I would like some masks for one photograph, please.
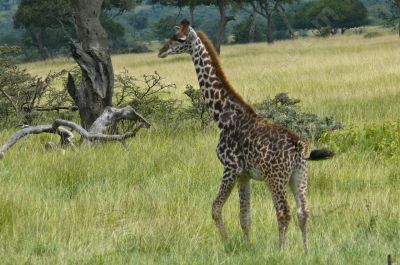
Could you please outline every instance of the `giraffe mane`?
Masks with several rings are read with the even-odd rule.
[[[210,56],[212,63],[215,68],[216,72],[216,74],[220,79],[227,91],[231,93],[235,99],[239,101],[245,108],[247,110],[250,112],[254,113],[254,110],[243,98],[233,87],[227,79],[220,62],[219,57],[213,45],[209,39],[204,32],[198,30],[197,35],[200,39],[201,40]]]

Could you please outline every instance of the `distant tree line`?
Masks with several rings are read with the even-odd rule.
[[[258,41],[266,41],[271,44],[277,39],[288,39],[296,37],[296,32],[307,30],[312,30],[321,35],[343,33],[349,28],[362,26],[372,22],[380,21],[389,25],[398,25],[399,20],[398,1],[392,0],[234,0],[106,0],[102,6],[101,22],[111,40],[111,49],[115,52],[139,52],[148,51],[146,44],[154,40],[163,40],[172,34],[174,25],[183,18],[188,18],[195,28],[205,31],[211,38],[218,52],[222,43],[242,43]],[[71,12],[71,0],[0,0],[0,26],[3,32],[0,38],[0,44],[10,44],[22,47],[25,58],[30,59],[40,58],[45,59],[62,54],[68,53],[67,41],[63,36],[68,35],[75,37],[76,31]],[[373,18],[369,17],[369,12],[374,14]]]

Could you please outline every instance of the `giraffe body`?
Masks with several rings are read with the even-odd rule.
[[[251,209],[250,204],[251,190],[250,179],[263,181],[270,190],[276,211],[279,229],[279,246],[284,247],[287,229],[291,216],[287,198],[287,189],[289,185],[295,196],[299,225],[302,232],[305,253],[308,249],[307,242],[307,220],[309,213],[306,200],[307,186],[307,160],[317,160],[330,157],[333,153],[325,152],[315,152],[313,157],[307,158],[307,144],[288,128],[267,121],[258,116],[254,111],[236,92],[226,79],[214,49],[203,33],[194,31],[189,25],[187,21],[183,21],[180,27],[170,41],[166,43],[159,53],[159,57],[163,58],[170,54],[176,54],[185,52],[191,54],[202,93],[210,114],[221,129],[219,142],[217,148],[217,156],[224,167],[224,171],[218,193],[212,205],[212,216],[224,241],[228,238],[222,218],[222,208],[236,183],[238,184],[238,188],[240,203],[240,221],[245,237],[249,238],[251,223]]]

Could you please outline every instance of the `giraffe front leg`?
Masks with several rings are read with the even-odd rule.
[[[252,221],[251,210],[251,187],[250,178],[246,177],[241,177],[240,179],[239,177],[238,188],[240,203],[240,223],[246,239],[249,240],[250,238],[250,230]]]
[[[227,233],[225,229],[222,217],[222,210],[223,206],[227,200],[236,182],[238,175],[238,173],[231,169],[225,168],[218,194],[212,205],[212,217],[216,224],[221,236],[222,240],[226,241],[228,237]]]

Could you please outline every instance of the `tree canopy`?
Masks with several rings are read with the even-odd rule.
[[[319,30],[326,27],[332,28],[335,33],[337,29],[342,29],[342,33],[349,28],[358,27],[367,24],[367,17],[368,13],[366,8],[360,0],[317,0],[319,1],[307,2],[296,16],[295,26],[298,28],[314,28]]]
[[[14,16],[14,24],[16,28],[20,28],[25,30],[28,37],[36,48],[38,48],[43,59],[46,59],[51,56],[51,50],[49,51],[48,47],[52,47],[55,51],[66,45],[63,39],[66,30],[71,35],[75,35],[75,31],[74,23],[72,19],[72,0],[22,0]],[[104,0],[102,7],[103,13],[101,16],[101,21],[107,32],[111,37],[114,43],[118,43],[123,35],[124,29],[114,18],[127,10],[132,9],[138,1],[128,0]]]
[[[393,26],[397,27],[398,33],[400,37],[400,0],[386,0],[387,6],[388,6],[387,10],[383,11],[381,11],[380,16],[384,20],[386,25],[389,26]]]

